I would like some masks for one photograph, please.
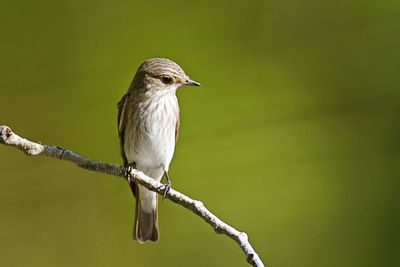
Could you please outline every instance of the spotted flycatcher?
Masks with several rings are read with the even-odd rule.
[[[150,58],[140,65],[127,92],[118,103],[118,127],[122,153],[125,167],[134,167],[160,183],[163,176],[167,177],[166,191],[170,189],[171,184],[168,174],[169,166],[173,156],[175,145],[178,137],[180,122],[179,107],[176,92],[181,85],[190,85],[199,86],[200,84],[190,79],[178,64],[168,59],[160,58]],[[147,240],[155,241],[159,240],[158,219],[158,199],[156,193],[148,190],[144,187],[133,182],[129,184],[136,199],[135,221],[132,238],[143,244]]]

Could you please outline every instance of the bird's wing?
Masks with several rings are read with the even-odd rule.
[[[129,96],[129,93],[126,93],[118,103],[117,105],[118,109],[118,131],[120,140],[121,152],[122,157],[124,162],[124,166],[127,168],[128,164],[124,149],[124,138],[126,121],[125,121],[127,116],[124,113],[126,112],[127,108],[126,108]]]
[[[176,145],[178,138],[179,134],[180,122],[180,115],[178,112],[178,114],[175,130],[175,145]]]
[[[127,115],[125,114],[127,111],[127,104],[129,96],[129,93],[126,93],[118,103],[117,105],[118,109],[118,116],[117,120],[118,124],[118,131],[120,140],[121,152],[122,157],[124,162],[124,167],[128,167],[128,165],[134,168],[136,168],[136,166],[135,162],[133,162],[128,164],[124,149],[124,140],[126,121]],[[136,198],[136,190],[137,188],[135,183],[131,181],[130,186],[133,194]]]

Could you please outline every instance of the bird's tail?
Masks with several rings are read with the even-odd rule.
[[[138,241],[139,243],[143,243],[148,240],[155,242],[159,240],[158,219],[158,198],[156,193],[150,191],[139,185],[137,185],[136,204],[135,216],[135,220],[133,232],[133,239]]]

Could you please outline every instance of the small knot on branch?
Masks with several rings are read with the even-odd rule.
[[[219,234],[223,234],[224,232],[222,228],[218,225],[216,225],[212,228],[214,228],[215,233]]]
[[[9,139],[11,136],[13,132],[12,131],[8,126],[1,126],[0,129],[0,142],[2,143],[6,143],[7,139]]]
[[[247,262],[253,265],[254,260],[255,256],[254,254],[250,253],[249,253],[246,258]]]

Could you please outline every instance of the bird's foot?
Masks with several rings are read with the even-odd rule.
[[[163,185],[165,192],[164,190],[163,199],[164,199],[170,190],[171,189],[171,185],[172,185],[168,175],[168,172],[165,172],[165,176],[167,180],[167,183]]]
[[[163,185],[165,192],[164,190],[163,199],[164,199],[170,190],[171,188],[171,183],[169,180],[167,183]]]
[[[125,175],[129,184],[131,184],[131,171],[135,168],[131,165],[128,165],[128,166],[125,171]]]

